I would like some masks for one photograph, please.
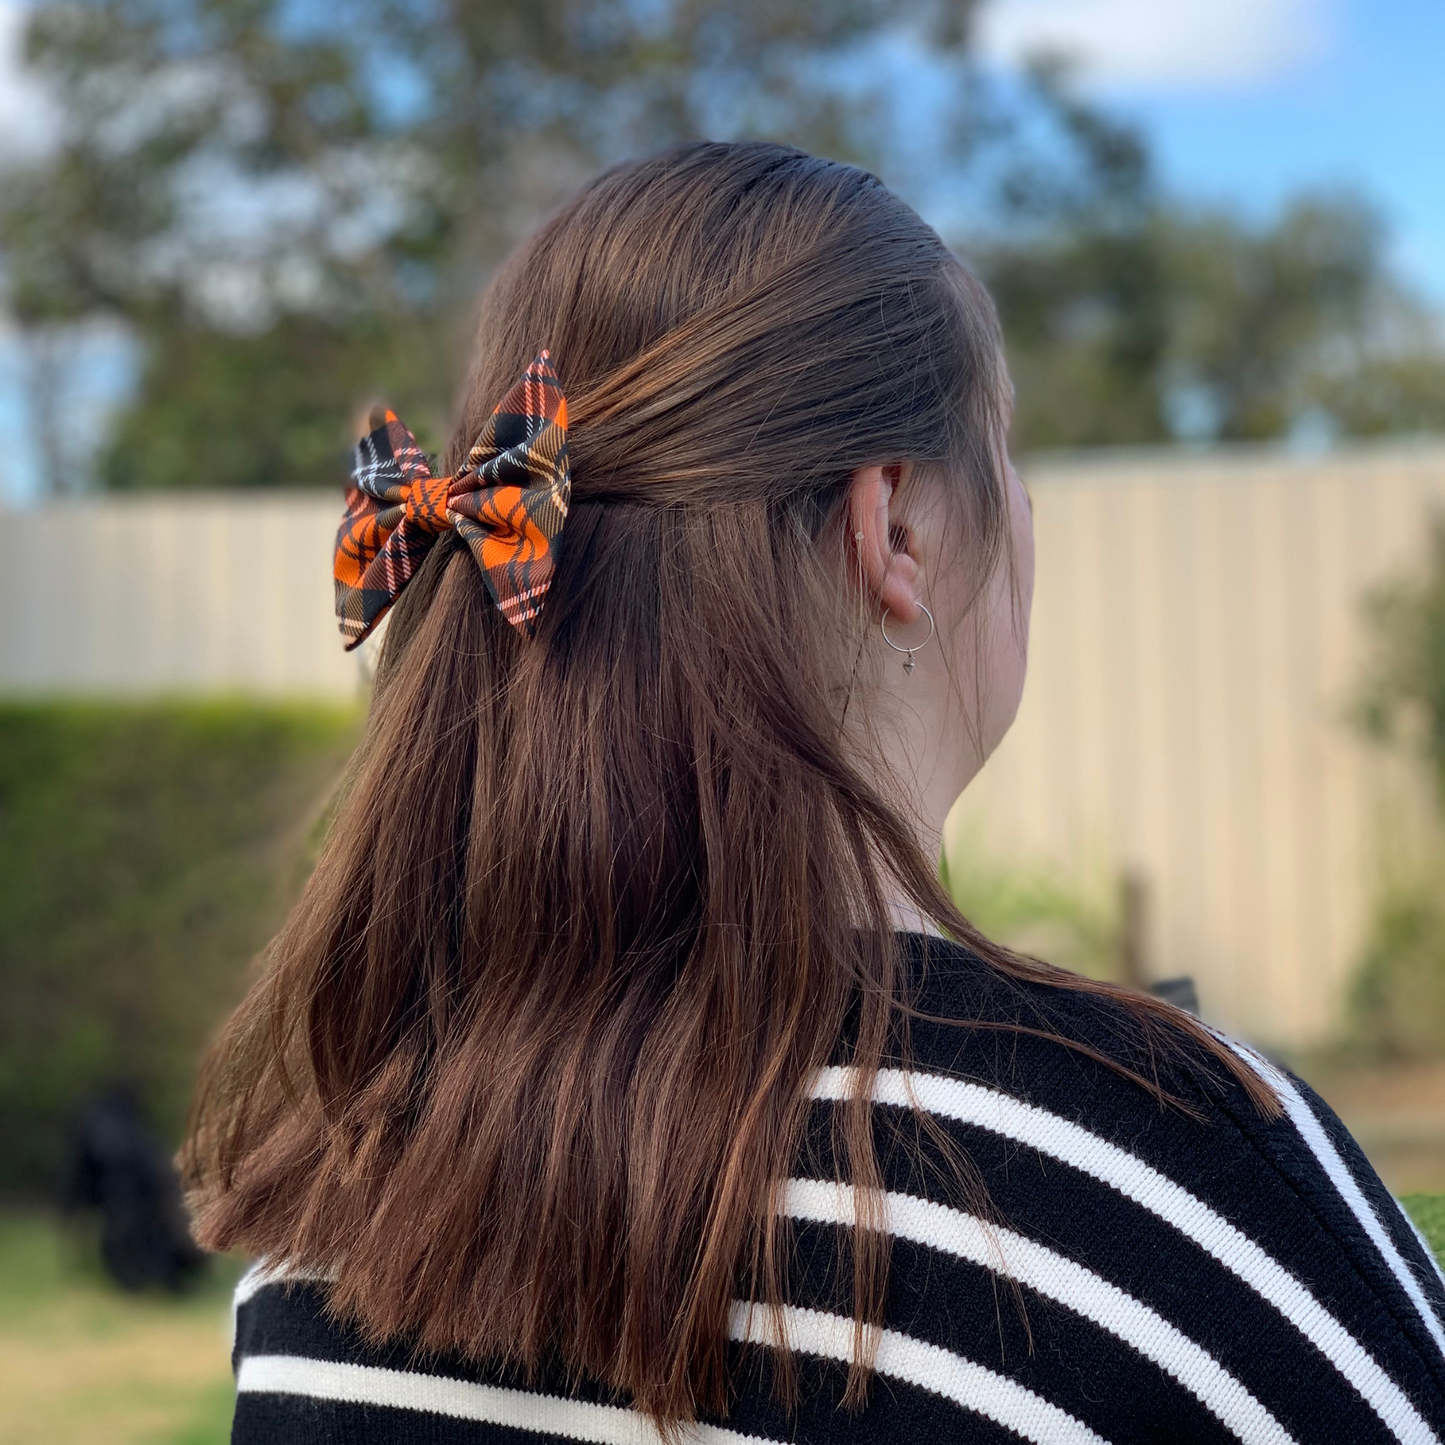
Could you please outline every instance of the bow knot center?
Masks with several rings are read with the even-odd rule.
[[[406,517],[427,531],[437,533],[451,526],[446,516],[452,477],[418,476],[407,488],[404,502]]]

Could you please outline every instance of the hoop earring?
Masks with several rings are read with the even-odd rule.
[[[935,628],[933,615],[927,607],[919,603],[920,610],[928,619],[930,626],[929,633],[921,642],[912,646],[901,646],[892,641],[886,630],[886,623],[890,609],[886,608],[880,619],[880,630],[884,641],[893,651],[907,654],[902,666],[905,673],[910,674],[914,671],[914,653],[933,639]]]

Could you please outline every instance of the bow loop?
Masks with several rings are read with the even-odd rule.
[[[529,637],[535,635],[536,621],[552,578],[554,543],[566,518],[571,493],[566,438],[567,406],[547,350],[542,351],[492,414],[455,476],[438,478],[412,434],[389,409],[373,417],[374,429],[358,444],[345,513],[337,539],[334,568],[337,613],[348,651],[369,635],[422,563],[441,531],[455,527],[480,566],[491,597],[508,621]]]

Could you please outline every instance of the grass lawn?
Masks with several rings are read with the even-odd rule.
[[[233,1400],[229,1355],[230,1333],[229,1292],[240,1271],[231,1261],[216,1261],[203,1287],[183,1298],[126,1295],[109,1285],[78,1240],[68,1237],[49,1215],[14,1212],[0,1218],[0,1445],[220,1445],[228,1440]],[[1403,1202],[1436,1251],[1445,1261],[1445,1195],[1412,1195]]]
[[[1426,1237],[1440,1262],[1445,1266],[1445,1195],[1412,1194],[1404,1197],[1402,1202],[1417,1226]]]
[[[214,1261],[203,1286],[185,1297],[127,1295],[108,1283],[82,1241],[65,1234],[53,1218],[36,1212],[0,1214],[0,1445],[222,1445],[228,1438],[234,1396],[229,1360],[230,1332],[229,1292],[240,1270],[229,1261]]]

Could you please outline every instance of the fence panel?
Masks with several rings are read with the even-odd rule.
[[[1038,565],[1029,679],[1016,726],[949,819],[950,866],[965,870],[976,848],[1047,868],[1086,893],[1113,887],[1126,869],[1145,878],[1150,899],[1147,951],[1155,976],[1194,974],[1207,1015],[1265,1042],[1296,1045],[1322,1040],[1336,1023],[1372,905],[1388,871],[1422,859],[1435,834],[1431,801],[1421,773],[1358,739],[1345,714],[1367,657],[1360,602],[1368,587],[1421,560],[1430,509],[1445,502],[1445,446],[1350,449],[1309,460],[1251,451],[1186,457],[1112,456],[1038,464],[1025,475],[1035,506]]]
[[[1291,1045],[1322,1039],[1334,1024],[1382,878],[1424,856],[1436,834],[1427,786],[1409,766],[1360,742],[1343,717],[1366,654],[1359,602],[1368,586],[1421,559],[1429,508],[1445,504],[1445,445],[1348,450],[1307,461],[1257,452],[1058,460],[1029,468],[1039,555],[1030,676],[1017,724],[949,820],[950,864],[964,870],[974,849],[1054,871],[1082,892],[1112,889],[1125,869],[1140,873],[1150,888],[1148,955],[1155,975],[1194,974],[1208,1015],[1254,1038]],[[330,565],[339,498],[318,495],[192,495],[105,499],[6,513],[0,534],[0,689],[6,692],[357,694],[362,664],[342,651],[332,614]]]
[[[344,653],[333,615],[331,557],[341,504],[338,495],[322,493],[249,496],[207,494],[162,495],[77,502],[6,513],[0,523],[0,687],[9,692],[191,693],[227,691],[355,697],[361,676],[358,658]]]

